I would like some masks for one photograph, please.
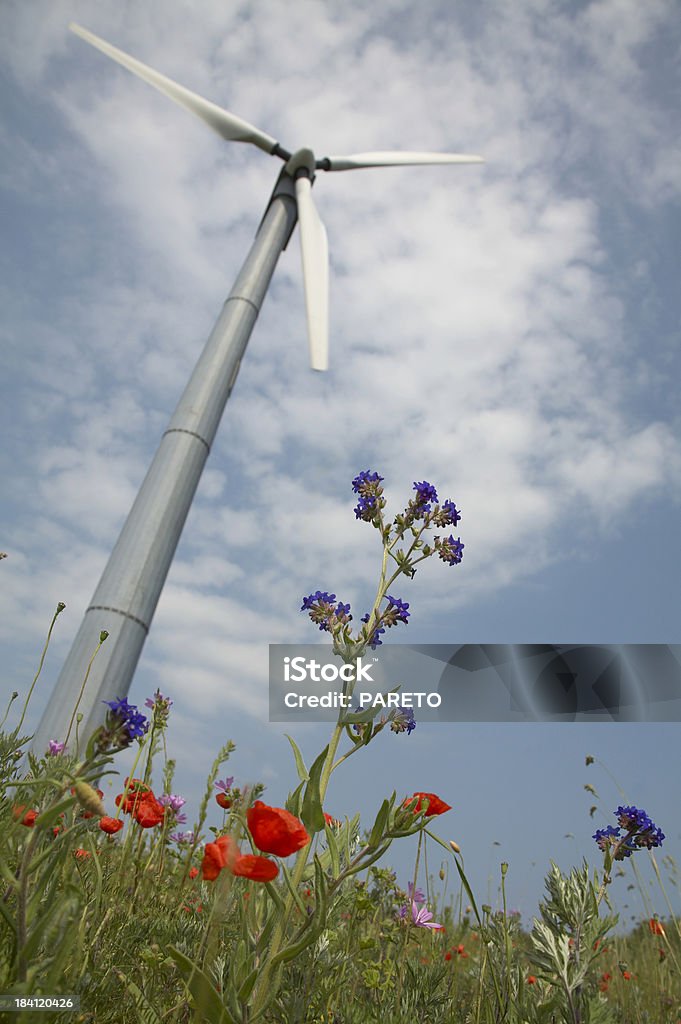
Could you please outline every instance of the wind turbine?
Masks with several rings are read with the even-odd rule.
[[[73,22],[69,27],[76,34],[202,120],[224,140],[249,143],[284,162],[251,249],[166,430],[80,626],[31,744],[40,756],[51,739],[65,740],[76,701],[82,718],[78,734],[85,740],[104,718],[104,701],[126,697],[145,639],[205,463],[278,258],[299,220],[308,337],[312,369],[324,372],[328,367],[328,248],[326,232],[311,196],[316,171],[339,171],[392,166],[482,163],[481,156],[425,152],[368,152],[317,159],[309,147],[291,153],[264,131],[178,84]],[[110,633],[92,665],[87,685],[81,693],[88,666],[102,629]]]

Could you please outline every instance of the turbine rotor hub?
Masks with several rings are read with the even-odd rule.
[[[315,162],[314,152],[308,148],[302,148],[293,153],[285,166],[285,172],[295,179],[301,176],[307,177],[312,181],[314,180]]]

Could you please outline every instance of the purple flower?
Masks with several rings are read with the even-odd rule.
[[[434,930],[444,930],[444,926],[432,920],[433,914],[429,911],[425,905],[419,906],[415,899],[411,900],[411,908],[412,924],[417,927],[427,928]],[[398,915],[401,919],[405,919],[410,909],[407,904],[398,910]]]
[[[382,645],[382,640],[380,639],[380,635],[385,633],[385,628],[380,626],[380,618],[367,638],[367,642],[373,651],[377,647]],[[365,624],[369,622],[370,615],[367,612],[366,615],[362,617],[361,621]]]
[[[633,829],[639,830],[648,828],[653,824],[646,812],[633,806],[619,806],[614,812],[621,827],[627,830]]]
[[[432,518],[432,522],[435,526],[440,527],[451,525],[455,525],[460,521],[462,517],[454,502],[448,499],[442,505],[439,511],[436,511]]]
[[[145,700],[145,706],[153,710],[156,706],[160,705],[166,708],[168,708],[173,705],[173,701],[161,693],[160,689],[157,690],[152,697]]]
[[[145,699],[145,706],[154,712],[154,717],[156,725],[161,726],[165,725],[169,717],[169,711],[173,704],[172,700],[161,693],[158,688],[153,697]]]
[[[234,777],[226,777],[226,779],[217,781],[215,784],[216,789],[220,790],[223,792],[227,793],[230,791],[234,781]]]
[[[353,479],[352,484],[353,492],[361,494],[369,485],[378,484],[384,479],[377,472],[371,473],[367,470],[359,473],[357,477]]]
[[[320,631],[334,632],[351,620],[350,609],[350,604],[336,603],[336,595],[318,591],[304,598],[300,611],[309,611],[310,619],[319,626]]]
[[[138,712],[137,707],[129,704],[126,698],[122,698],[114,701],[103,701],[111,708],[111,713],[122,729],[128,740],[136,738],[140,738],[149,730],[149,724],[145,716]]]
[[[64,751],[65,747],[65,743],[62,743],[55,740],[50,740],[48,745],[47,756],[56,756],[60,754]]]
[[[377,473],[371,473],[367,470],[360,473],[352,482],[353,491],[359,495],[358,504],[354,510],[356,518],[379,525],[379,512],[385,505],[385,501],[382,496],[383,492],[381,485],[382,477]]]
[[[376,497],[372,495],[366,495],[360,497],[357,505],[354,509],[356,518],[365,521],[372,521],[376,512]]]
[[[382,622],[389,628],[400,621],[406,624],[409,616],[409,603],[401,601],[399,598],[394,598],[390,595],[386,595],[389,603],[387,608],[383,613],[381,617]]]
[[[414,500],[418,506],[422,506],[425,513],[431,509],[428,503],[432,502],[436,503],[438,501],[437,492],[434,486],[424,480],[423,482],[414,482],[413,487],[417,492],[416,498]]]
[[[194,831],[180,832],[176,832],[170,833],[169,838],[174,842],[181,844],[189,843],[190,844],[194,842]]]
[[[173,812],[177,814],[187,801],[180,796],[176,795],[164,794],[157,799],[159,803],[164,806],[170,807]]]
[[[408,736],[416,727],[417,723],[412,708],[401,708],[392,711],[388,717],[391,722],[391,730],[396,733],[401,733],[406,732]]]
[[[412,901],[419,903],[425,903],[426,899],[425,894],[418,887],[414,887],[413,883],[409,881],[408,886],[408,892],[410,897]]]
[[[613,860],[623,860],[639,849],[644,848],[651,849],[662,845],[665,835],[652,821],[646,812],[633,806],[620,806],[616,809],[615,814],[619,823],[619,827],[609,826],[596,832],[593,837],[602,851],[612,850]]]
[[[449,537],[441,541],[439,537],[435,537],[434,544],[440,558],[447,563],[451,565],[458,564],[462,561],[464,546],[459,537],[455,540],[451,534]]]
[[[592,836],[592,837],[603,852],[611,845],[611,840],[616,839],[620,837],[620,829],[613,826],[608,826],[599,830]]]

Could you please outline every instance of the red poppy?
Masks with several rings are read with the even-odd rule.
[[[648,923],[650,932],[656,935],[660,935],[664,936],[665,932],[663,927],[661,923],[655,918],[651,918]]]
[[[150,828],[159,825],[163,822],[165,814],[165,807],[159,803],[150,787],[136,779],[126,780],[127,791],[115,797],[115,804],[122,809],[124,813],[131,814],[142,828]]]
[[[120,806],[124,813],[132,813],[137,805],[145,800],[150,798],[155,799],[151,788],[140,780],[126,778],[124,793],[119,794],[115,799],[116,806]]]
[[[234,875],[247,878],[256,881],[267,882],[273,880],[278,874],[278,865],[271,859],[254,855],[238,855],[231,870]]]
[[[416,802],[412,809],[414,814],[418,814],[422,809],[422,805],[425,799],[429,801],[426,817],[430,817],[444,813],[451,809],[451,806],[447,804],[436,795],[432,793],[416,792],[412,797],[408,798],[404,802],[404,806],[409,806]]]
[[[452,955],[451,951],[449,951],[445,953],[444,958],[446,961],[451,961],[452,957]]]
[[[107,834],[114,834],[121,830],[124,824],[122,820],[106,816],[104,816],[99,819],[99,828]]]
[[[529,975],[527,979],[527,984],[531,985],[536,984],[537,978],[533,975]]]
[[[204,880],[215,880],[223,868],[232,867],[238,855],[238,851],[233,840],[230,836],[221,836],[213,843],[206,844],[202,865],[202,876]]]
[[[74,856],[78,859],[86,859],[90,857],[90,852],[81,848],[79,848],[74,851]]]
[[[204,880],[214,881],[223,869],[227,868],[232,874],[256,881],[270,881],[278,875],[278,867],[275,862],[267,858],[249,854],[241,855],[232,837],[228,836],[220,836],[215,842],[206,844],[202,865],[202,876]]]
[[[147,794],[143,800],[138,804],[134,812],[135,821],[143,828],[151,828],[159,825],[163,822],[166,808],[157,801],[153,794]]]
[[[267,806],[261,801],[257,801],[247,812],[248,826],[256,846],[263,852],[285,857],[301,849],[310,841],[310,837],[301,821],[285,809]]]
[[[38,811],[33,809],[26,811],[26,805],[18,805],[13,808],[12,813],[15,820],[19,821],[24,825],[28,827],[33,827],[36,819],[38,815]]]
[[[134,778],[126,777],[125,782],[125,787],[130,792],[150,792],[150,787],[141,780]]]
[[[631,980],[632,976],[630,972],[626,970],[622,970],[622,976],[624,980]]]
[[[232,799],[226,793],[220,792],[215,795],[215,799],[219,806],[224,809],[229,809],[232,804]]]
[[[192,867],[189,871],[189,879],[193,879],[197,877],[199,873],[198,868],[194,867]]]

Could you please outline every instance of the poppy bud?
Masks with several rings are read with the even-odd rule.
[[[72,790],[81,806],[92,815],[102,817],[105,813],[105,809],[98,791],[82,780],[78,780]]]
[[[453,840],[449,840],[449,844],[451,848],[455,854],[461,852],[460,846]]]

